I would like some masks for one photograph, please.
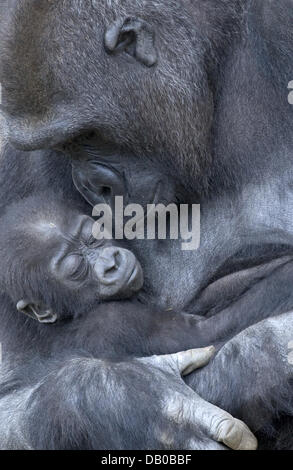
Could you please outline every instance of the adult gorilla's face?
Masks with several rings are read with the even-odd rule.
[[[93,160],[83,152],[83,161],[96,161],[104,164],[104,160],[123,162],[122,167],[129,171],[134,166],[133,174],[142,171],[140,181],[141,191],[150,202],[154,199],[158,183],[162,178],[159,174],[173,178],[176,184],[181,181],[193,190],[195,178],[203,175],[210,164],[209,140],[213,114],[213,98],[214,76],[217,52],[225,46],[219,24],[229,20],[229,6],[221,7],[221,16],[216,1],[180,2],[169,0],[143,2],[96,0],[82,2],[75,0],[52,1],[42,0],[20,0],[14,7],[14,14],[10,16],[9,1],[2,9],[7,13],[1,24],[1,76],[4,103],[11,141],[22,149],[33,149],[66,145],[93,131],[95,136],[92,145]],[[80,181],[88,171],[83,164],[79,173]],[[144,175],[143,168],[155,168],[152,182],[149,169]],[[105,152],[105,146],[114,150]]]
[[[144,206],[149,203],[154,203],[163,202],[168,203],[175,200],[175,194],[179,189],[173,179],[169,178],[165,175],[162,167],[156,162],[152,161],[151,166],[149,160],[137,158],[113,145],[107,145],[97,136],[91,135],[89,139],[83,138],[75,142],[74,146],[65,147],[72,158],[72,174],[75,185],[79,191],[92,206],[102,203],[109,204],[113,209],[115,202],[115,196],[123,196],[124,205],[133,202]]]

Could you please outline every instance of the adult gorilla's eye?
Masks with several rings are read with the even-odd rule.
[[[91,130],[91,131],[81,134],[76,137],[65,142],[60,146],[59,150],[63,151],[65,153],[70,153],[70,154],[78,152],[83,146],[91,144],[97,137],[97,135],[95,131]]]
[[[93,130],[92,130],[78,136],[75,140],[76,143],[80,145],[83,145],[89,142],[90,142],[96,138],[97,138],[97,133]]]

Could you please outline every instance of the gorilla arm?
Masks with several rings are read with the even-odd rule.
[[[77,342],[79,332],[84,331],[82,337],[88,338],[87,346],[92,342],[91,351],[102,358],[105,351],[108,355],[113,352],[115,360],[123,354],[139,356],[173,353],[192,348],[197,348],[212,344],[218,349],[225,343],[249,327],[269,317],[273,317],[289,310],[292,303],[292,291],[291,287],[293,280],[292,259],[287,260],[263,278],[258,279],[248,288],[248,284],[242,283],[242,289],[247,288],[228,307],[211,316],[206,317],[173,311],[161,311],[134,301],[103,304],[87,318],[83,318],[78,325],[71,324],[73,329],[77,330]],[[103,331],[99,337],[91,332]],[[219,304],[222,299],[218,293]]]
[[[51,372],[35,385],[9,393],[0,400],[1,426],[1,449],[183,449],[217,449],[226,448],[216,442],[222,442],[234,449],[255,449],[258,443],[245,424],[220,409],[205,402],[184,383],[180,376],[207,364],[214,352],[212,347],[199,350],[193,350],[173,355],[134,360],[130,362],[114,363],[88,358],[73,357],[65,362],[57,369],[51,366]]]
[[[234,291],[235,299],[230,299],[230,305],[214,314],[212,308],[208,312],[206,317],[199,317],[191,315],[191,319],[186,319],[190,329],[186,330],[186,339],[191,340],[190,335],[194,334],[195,341],[193,342],[192,347],[201,347],[207,344],[214,344],[218,348],[232,338],[237,335],[250,326],[264,320],[269,317],[274,317],[290,310],[292,305],[292,299],[291,278],[293,282],[293,267],[291,257],[285,257],[277,264],[271,263],[275,266],[269,274],[260,270],[260,276],[251,282],[247,279],[240,282],[242,289],[237,298],[235,289]],[[214,300],[212,290],[210,296],[215,305],[216,297],[220,305],[224,297],[224,290],[217,292]],[[180,350],[185,349],[190,346],[181,344]],[[182,339],[184,336],[184,330],[182,327]],[[229,290],[233,292],[233,286]]]

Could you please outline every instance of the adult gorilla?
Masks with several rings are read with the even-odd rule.
[[[148,299],[167,307],[189,306],[202,314],[221,316],[222,309],[243,310],[243,329],[246,325],[246,311],[252,316],[262,310],[268,318],[293,308],[293,298],[290,279],[292,275],[292,222],[290,216],[292,173],[290,158],[293,146],[291,128],[292,110],[287,101],[287,85],[293,75],[293,68],[289,56],[293,12],[291,0],[274,3],[264,0],[233,0],[136,2],[96,1],[30,1],[1,3],[14,10],[2,26],[1,72],[10,140],[21,149],[63,148],[75,158],[74,175],[78,187],[91,203],[112,199],[115,194],[125,194],[127,201],[146,203],[154,201],[201,202],[203,215],[201,248],[191,257],[179,251],[177,242],[158,247],[138,243],[136,249],[146,271]],[[270,357],[264,353],[260,359],[266,372],[257,389],[250,392],[244,386],[251,376],[251,354],[244,346],[246,335],[235,340],[245,360],[240,377],[233,383],[235,371],[232,367],[227,390],[222,384],[212,398],[219,406],[224,402],[257,429],[259,418],[263,432],[281,414],[292,415],[291,391],[285,366],[279,361],[281,386],[276,394],[277,377],[269,372]],[[261,403],[261,393],[270,388],[269,404]],[[288,335],[279,345],[281,358],[287,347]],[[204,385],[201,392],[205,397],[213,394]],[[254,419],[250,413],[257,408],[260,412]],[[173,270],[165,261],[172,256]],[[239,387],[246,390],[241,401]],[[218,357],[225,355],[225,348]]]

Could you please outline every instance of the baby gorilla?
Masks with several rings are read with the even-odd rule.
[[[173,353],[188,349],[204,347],[213,343],[217,348],[221,348],[221,340],[227,336],[227,331],[234,335],[241,331],[241,323],[236,313],[231,319],[230,311],[222,312],[221,321],[215,322],[213,317],[207,318],[180,312],[158,310],[153,306],[144,305],[137,299],[125,300],[139,291],[143,284],[143,276],[141,267],[135,256],[130,251],[105,240],[98,241],[93,236],[94,220],[75,209],[68,208],[68,203],[54,195],[46,194],[46,201],[40,196],[34,196],[9,206],[5,214],[1,219],[0,242],[0,254],[1,266],[0,283],[1,293],[8,296],[17,309],[41,323],[56,323],[55,328],[47,333],[47,346],[51,349],[58,349],[58,345],[68,341],[71,347],[85,349],[95,357],[119,360],[124,357],[134,357]],[[108,300],[120,300],[114,302]]]
[[[105,300],[129,298],[143,286],[143,276],[141,267],[135,256],[129,251],[104,240],[98,241],[92,235],[93,220],[74,209],[70,209],[55,196],[47,198],[44,203],[43,198],[34,196],[9,207],[1,222],[1,232],[0,253],[3,273],[5,277],[2,281],[2,293],[4,289],[13,300],[17,300],[17,309],[42,323],[55,323],[58,318],[77,316],[80,312],[89,310],[101,300]]]

